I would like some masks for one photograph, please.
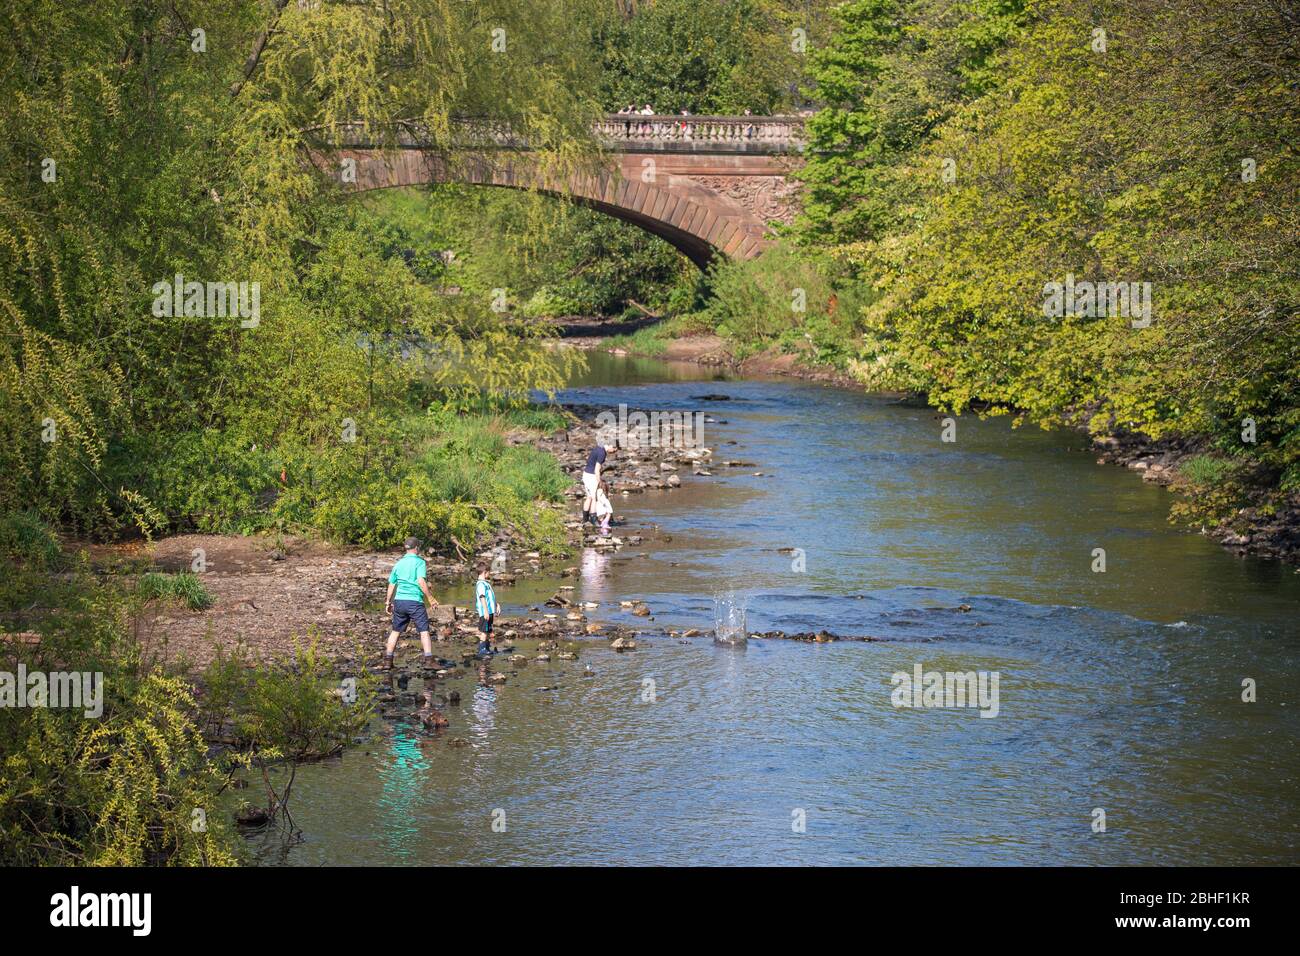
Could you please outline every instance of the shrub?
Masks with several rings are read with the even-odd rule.
[[[12,584],[4,592],[2,610],[39,608],[39,645],[17,645],[14,654],[31,670],[95,673],[103,711],[98,717],[86,717],[86,709],[0,707],[0,865],[229,865],[238,861],[239,844],[218,805],[222,778],[207,761],[207,748],[195,720],[196,703],[187,683],[146,660],[130,632],[130,597],[75,567],[70,577],[55,578],[11,565],[0,569]]]
[[[7,560],[35,570],[50,570],[60,562],[62,551],[59,540],[34,511],[0,513],[0,563]]]
[[[291,660],[250,665],[245,651],[240,647],[230,654],[219,653],[204,674],[206,724],[219,729],[231,725],[236,748],[222,758],[228,773],[245,767],[257,771],[266,789],[266,813],[271,820],[286,823],[290,832],[298,832],[288,808],[298,764],[338,754],[366,729],[375,712],[375,677],[364,672],[345,687],[337,670],[322,653],[314,637],[304,644],[295,644]],[[277,786],[269,772],[276,766],[287,767],[287,776]]]
[[[713,296],[690,322],[702,322],[730,341],[737,358],[777,345],[786,351],[806,351],[810,344],[813,350],[810,360],[841,365],[856,351],[857,324],[864,293],[856,285],[837,275],[828,262],[808,257],[787,243],[777,244],[755,260],[718,260],[708,274]]]

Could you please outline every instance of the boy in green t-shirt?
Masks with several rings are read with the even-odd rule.
[[[429,591],[426,580],[428,564],[418,555],[419,540],[410,536],[404,541],[405,554],[394,566],[390,574],[386,600],[386,611],[393,618],[383,661],[384,669],[392,669],[396,644],[401,633],[408,621],[414,623],[420,635],[425,667],[431,667],[433,662],[429,620],[425,606],[426,599],[431,610],[439,605]]]

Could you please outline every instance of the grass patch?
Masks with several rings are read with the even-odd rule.
[[[1187,482],[1200,487],[1213,487],[1221,485],[1236,475],[1240,469],[1237,462],[1208,455],[1196,455],[1179,464],[1179,473]]]
[[[569,419],[563,411],[557,408],[538,405],[531,405],[524,408],[510,409],[500,414],[501,420],[513,427],[525,429],[544,435],[565,429],[569,424]]]
[[[614,335],[604,340],[604,345],[609,348],[616,348],[646,356],[658,356],[666,351],[669,340],[673,337],[671,331],[665,327],[665,323],[659,323],[640,329],[634,333]]]
[[[355,442],[340,441],[332,434],[319,441],[268,446],[236,431],[195,433],[169,444],[169,455],[135,483],[146,482],[146,495],[164,514],[180,516],[169,523],[166,532],[317,534],[339,544],[385,549],[414,534],[444,553],[475,549],[481,538],[509,525],[521,530],[520,545],[555,552],[564,537],[557,518],[535,503],[559,500],[569,481],[553,460],[526,444],[512,444],[509,435],[546,435],[566,427],[569,419],[560,409],[542,404],[515,405],[483,398],[467,409],[450,406],[413,407],[401,417],[359,420]],[[52,554],[37,525],[18,523],[6,534],[16,542],[10,548],[25,555]],[[140,448],[120,451],[121,460],[159,461],[156,451]],[[113,480],[125,486],[133,482],[116,473]],[[6,543],[4,526],[0,526],[0,547]]]
[[[192,610],[204,610],[212,606],[215,601],[212,595],[195,574],[188,572],[173,574],[158,572],[149,572],[141,577],[137,587],[138,595],[145,600],[165,600],[180,603]]]

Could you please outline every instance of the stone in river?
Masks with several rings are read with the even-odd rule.
[[[449,723],[448,719],[440,712],[436,710],[425,712],[421,712],[421,723],[428,729],[441,729],[447,727]]]
[[[236,824],[242,827],[259,827],[264,826],[269,822],[270,816],[265,808],[249,806],[240,810],[236,817]]]

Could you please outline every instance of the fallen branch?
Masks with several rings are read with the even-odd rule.
[[[656,319],[662,319],[662,315],[654,312],[643,306],[634,299],[630,298],[626,301],[648,317]]]

